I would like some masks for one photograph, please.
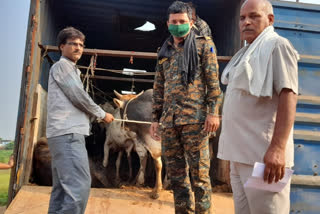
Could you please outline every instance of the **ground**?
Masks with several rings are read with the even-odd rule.
[[[4,206],[0,206],[0,214],[3,214],[5,211],[6,207]]]
[[[124,187],[120,189],[107,189],[103,188],[99,189],[91,189],[88,205],[86,210],[86,214],[102,214],[106,213],[119,214],[140,214],[144,213],[153,214],[174,214],[173,199],[173,194],[169,191],[162,191],[159,199],[155,200],[148,197],[151,189],[132,187]],[[48,204],[51,187],[29,186],[24,186],[12,202],[7,210],[5,214],[14,214],[21,213],[25,214],[46,213],[48,208]],[[232,194],[228,193],[213,193],[212,214],[234,214],[233,205]]]

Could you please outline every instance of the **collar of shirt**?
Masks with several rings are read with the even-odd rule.
[[[170,38],[167,42],[168,46],[169,46],[174,49],[179,48],[183,48],[185,40],[185,39],[177,45],[179,46],[177,48],[174,44],[174,41],[172,36],[170,36]]]
[[[63,60],[70,64],[74,67],[77,74],[78,75],[80,76],[81,73],[79,69],[77,68],[76,63],[75,63],[66,57],[65,56],[61,56],[60,59],[61,60]]]
[[[76,66],[76,64],[72,61],[66,57],[65,56],[61,56],[60,59],[64,59],[68,62],[70,63],[74,66]]]

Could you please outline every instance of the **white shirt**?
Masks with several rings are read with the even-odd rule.
[[[235,87],[238,83],[233,80],[234,71],[229,72],[229,82],[227,88],[223,107],[222,122],[222,130],[219,141],[218,158],[252,165],[256,162],[263,162],[263,158],[271,142],[273,135],[279,100],[279,94],[283,88],[292,89],[294,93],[298,94],[298,68],[294,50],[288,40],[280,37],[272,54],[270,62],[265,62],[272,68],[273,82],[273,93],[272,98],[268,97],[257,97],[250,94],[246,91]],[[293,129],[292,127],[286,147],[286,167],[293,167]],[[248,49],[244,48],[240,51],[245,51]]]

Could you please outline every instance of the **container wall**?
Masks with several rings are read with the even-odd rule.
[[[320,137],[319,133],[320,127],[320,89],[319,85],[320,77],[320,6],[316,5],[292,3],[288,2],[273,1],[275,17],[275,27],[277,32],[281,35],[289,39],[299,53],[301,58],[299,62],[299,98],[297,108],[296,118],[294,128],[294,140],[295,162],[294,171],[295,175],[292,180],[291,193],[291,213],[304,213],[309,214],[320,213],[320,206],[318,202],[320,197],[319,167],[320,161]]]
[[[24,61],[22,76],[21,88],[19,106],[19,111],[17,121],[15,144],[15,151],[16,163],[15,168],[12,172],[11,176],[8,201],[10,202],[21,187],[23,185],[29,182],[29,179],[32,172],[32,161],[33,147],[38,138],[45,135],[46,103],[46,92],[42,88],[47,88],[47,85],[49,65],[42,57],[42,52],[38,45],[44,41],[49,42],[55,42],[56,27],[54,25],[56,17],[51,13],[52,9],[48,1],[32,0],[30,2],[30,9]]]
[[[39,12],[40,4],[40,0],[30,0],[30,11],[29,18],[24,61],[21,86],[18,115],[16,131],[14,155],[16,159],[15,163],[15,167],[11,175],[8,200],[10,202],[16,193],[21,187],[24,184],[29,180],[29,176],[31,169],[32,154],[33,142],[34,130],[37,119],[34,118],[34,110],[35,104],[34,100],[39,78],[41,53],[37,46],[38,42],[40,42],[39,25],[40,17]]]
[[[61,22],[60,21],[60,17],[53,13],[53,1],[49,1],[47,0],[41,2],[40,15],[40,22],[41,44],[50,44],[55,45],[56,43],[56,39],[58,31],[57,23]],[[51,65],[50,64],[46,58],[42,58],[41,63],[41,68],[40,66],[41,71],[40,78],[39,82],[44,89],[47,90],[49,69]],[[54,58],[57,59],[58,57],[58,53],[56,53]],[[44,51],[41,53],[44,54]]]
[[[298,51],[301,56],[301,59],[299,65],[299,93],[303,95],[320,96],[319,84],[317,84],[320,80],[320,74],[319,76],[320,68],[320,27],[319,23],[320,17],[319,5],[298,4],[285,2],[275,2],[275,26],[278,33],[283,36],[289,39]]]
[[[94,0],[90,1],[78,0],[71,0],[67,1],[57,0],[47,0],[47,5],[52,6],[49,15],[54,17],[54,24],[49,23],[50,27],[46,31],[50,32],[49,36],[56,35],[58,31],[67,26],[73,26],[81,30],[86,36],[86,47],[99,49],[132,51],[155,52],[162,44],[169,35],[166,24],[167,18],[167,8],[172,2],[171,0],[157,1],[134,0],[129,2],[125,0],[120,2],[113,0]],[[213,34],[213,38],[218,50],[218,55],[225,56],[233,55],[240,47],[238,28],[238,16],[240,4],[239,0],[225,1],[217,0],[211,1],[201,0],[193,2],[197,7],[197,14],[208,23],[212,30]],[[129,58],[98,57],[97,62],[97,67],[102,68],[118,69],[129,68],[146,70],[153,73],[156,62],[155,60],[135,59],[133,64],[129,64]],[[100,89],[111,95],[113,90],[131,90],[132,84],[129,82],[109,81],[103,80],[95,80],[95,85]],[[155,24],[155,30],[143,32],[135,29],[144,25],[147,21]],[[136,91],[141,91],[152,87],[152,83],[135,83],[135,87]],[[88,66],[91,58],[84,55],[78,64]],[[42,37],[43,45],[55,45],[54,39],[46,40]],[[111,73],[96,71],[96,75],[119,76]],[[50,54],[53,59],[58,60],[58,56]],[[143,78],[153,79],[153,76]],[[221,64],[221,71],[225,65]]]

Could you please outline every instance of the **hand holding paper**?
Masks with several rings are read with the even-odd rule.
[[[290,179],[294,171],[288,168],[285,169],[285,174],[283,178],[276,183],[272,181],[271,185],[264,181],[263,177],[264,175],[265,164],[256,162],[253,169],[252,176],[248,178],[247,182],[244,184],[244,188],[252,188],[274,192],[279,192],[286,186]]]

